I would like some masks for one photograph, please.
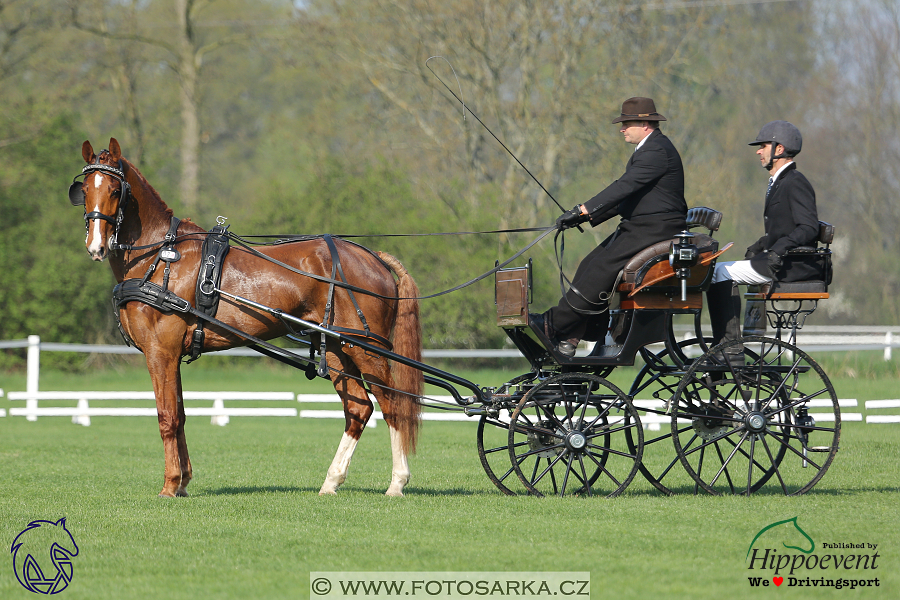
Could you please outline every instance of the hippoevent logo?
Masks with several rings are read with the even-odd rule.
[[[30,591],[41,594],[56,594],[65,589],[73,578],[73,558],[78,555],[78,548],[71,534],[66,527],[65,518],[61,518],[57,522],[41,520],[32,521],[13,541],[11,549],[15,574],[21,585]]]
[[[844,589],[855,589],[859,587],[880,587],[880,581],[875,572],[879,567],[878,544],[864,541],[844,541],[816,543],[811,535],[801,528],[797,516],[764,526],[754,537],[748,548],[746,556],[747,568],[754,573],[747,577],[751,587],[814,587]]]

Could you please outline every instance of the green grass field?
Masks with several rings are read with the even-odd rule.
[[[900,587],[900,525],[897,474],[900,425],[844,424],[840,451],[824,479],[807,495],[794,498],[766,494],[750,497],[662,496],[638,476],[622,497],[611,499],[505,497],[498,493],[483,473],[475,449],[475,423],[424,423],[418,454],[411,459],[412,479],[403,499],[383,497],[390,475],[389,442],[385,426],[367,430],[355,455],[348,480],[336,497],[319,497],[317,493],[341,435],[340,421],[278,418],[233,418],[227,427],[213,427],[205,417],[188,421],[187,436],[195,472],[190,498],[166,500],[155,497],[162,484],[162,447],[153,418],[94,418],[91,427],[74,426],[68,418],[0,418],[0,540],[9,544],[30,521],[65,519],[79,547],[72,584],[58,596],[72,598],[307,598],[310,571],[590,571],[592,598],[675,598],[768,597],[777,592],[799,598],[840,598],[852,593],[867,598],[895,598]],[[820,549],[822,543],[878,543],[877,570],[806,572],[811,577],[878,578],[881,586],[863,589],[750,587],[748,576],[773,573],[748,570],[746,555],[753,537],[767,525],[793,517],[818,546],[816,554],[854,552]],[[225,369],[186,367],[186,387],[193,389],[232,389],[324,391],[320,384],[279,369],[237,366]],[[41,389],[149,389],[149,378],[141,369],[124,368],[83,375],[42,373]],[[897,397],[892,377],[835,377],[839,397],[860,399]],[[0,598],[34,597],[17,582],[10,558],[0,570]],[[498,371],[467,374],[484,385],[500,383],[507,374]],[[0,388],[24,389],[18,374],[2,376]],[[622,368],[620,386],[627,388],[628,372]]]

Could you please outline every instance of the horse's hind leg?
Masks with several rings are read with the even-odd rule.
[[[404,398],[398,401],[397,397],[400,393],[392,390],[394,383],[387,359],[370,355],[358,347],[347,350],[370,387],[380,407],[389,431],[392,453],[392,465],[391,482],[386,492],[387,496],[402,496],[403,489],[410,479],[410,473],[407,456],[410,449],[408,437],[410,416],[401,413],[405,407],[399,403],[410,399]]]
[[[346,479],[352,457],[365,426],[373,412],[373,406],[365,389],[360,382],[352,377],[359,375],[351,361],[343,361],[330,350],[326,356],[335,388],[342,401],[345,417],[345,429],[335,456],[329,468],[324,482],[320,490],[320,495],[335,494],[338,488]]]

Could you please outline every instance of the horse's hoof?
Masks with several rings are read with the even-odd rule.
[[[176,490],[175,496],[178,497],[189,497],[189,495],[187,491],[183,488],[178,488],[180,489]]]
[[[159,499],[160,498],[174,498],[175,496],[176,495],[171,493],[164,490],[158,494]]]
[[[386,496],[391,497],[403,497],[404,495],[401,490],[396,490],[388,489],[385,494]]]

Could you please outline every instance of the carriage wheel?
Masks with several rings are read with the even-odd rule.
[[[628,397],[614,385],[595,375],[580,373],[569,373],[553,376],[531,389],[521,400],[512,415],[508,436],[509,456],[518,478],[529,492],[537,496],[552,495],[617,496],[629,485],[639,468],[643,449],[643,433],[639,417]],[[629,448],[624,432],[632,429],[636,443],[633,449]]]
[[[685,363],[703,355],[703,348],[698,337],[678,342],[677,346],[680,355],[676,364],[667,347],[655,354],[644,348],[640,350],[645,362],[631,386],[629,394],[638,409],[648,414],[641,419],[645,428],[649,422],[657,425],[646,431],[640,471],[646,480],[664,494],[672,495],[674,485],[689,485],[693,483],[680,467],[678,456],[672,450],[672,433],[668,426],[671,412],[667,412],[673,397],[688,367]],[[636,450],[636,439],[631,430],[627,430],[625,436],[631,451]],[[712,344],[712,338],[706,337],[703,341],[707,350]]]
[[[744,343],[747,364],[724,369],[720,368],[705,369],[703,360],[695,362],[685,375],[676,391],[671,426],[673,443],[684,468],[700,488],[713,494],[749,494],[762,490],[789,495],[798,495],[807,492],[824,476],[838,449],[840,435],[840,412],[834,388],[822,369],[814,360],[796,347],[783,341],[761,337],[747,337],[714,347],[707,356],[728,347]]]
[[[500,409],[500,414],[506,417],[482,415],[479,421],[477,432],[477,442],[478,454],[482,465],[488,477],[501,492],[507,495],[515,495],[526,492],[517,477],[510,461],[508,432],[509,428],[509,416],[511,409]]]

